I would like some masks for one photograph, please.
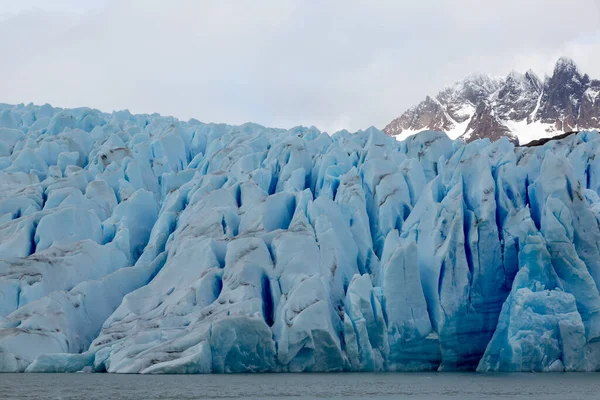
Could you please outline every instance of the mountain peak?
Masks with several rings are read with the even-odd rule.
[[[491,75],[482,73],[476,73],[478,72],[474,73],[469,74],[462,80],[459,82],[487,82],[494,81],[494,79]]]
[[[525,75],[515,70],[511,70],[507,76],[507,80],[510,79],[518,80],[522,80],[525,76]]]
[[[508,135],[509,140],[523,144],[536,139],[553,136],[569,131],[581,129],[600,129],[600,90],[595,86],[600,86],[600,82],[591,79],[580,71],[575,62],[567,57],[560,57],[556,63],[552,76],[542,80],[531,69],[523,73],[513,70],[504,78],[496,78],[486,74],[478,73],[468,74],[465,78],[446,87],[435,96],[427,96],[426,100],[413,107],[385,127],[384,131],[400,140],[423,130],[433,130],[444,131],[453,139],[459,138],[469,141],[479,138],[488,138],[493,141]]]
[[[554,69],[554,73],[561,72],[575,72],[579,73],[579,69],[577,65],[571,58],[565,57],[563,56],[558,59],[555,65]]]
[[[528,69],[525,73],[526,76],[535,76],[536,78],[538,77],[537,73],[533,70],[532,69]]]
[[[466,87],[480,87],[484,90],[490,92],[495,91],[504,79],[500,77],[496,77],[489,74],[477,73],[471,73],[462,80],[457,83],[459,86]]]

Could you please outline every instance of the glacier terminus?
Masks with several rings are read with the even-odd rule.
[[[354,133],[343,131],[330,135],[314,128],[272,129],[253,124],[233,126],[121,111],[108,114],[88,108],[62,109],[44,105],[0,105],[0,372],[214,373],[330,371],[600,371],[600,134],[588,130],[534,147],[517,147],[506,138],[476,140],[468,144],[428,130],[399,141],[374,128]]]

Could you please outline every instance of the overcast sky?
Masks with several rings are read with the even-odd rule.
[[[432,0],[408,1],[296,0],[168,0],[0,0],[0,103],[47,103],[62,107],[88,106],[106,111],[126,108],[134,112],[157,112],[186,119],[237,124],[249,121],[286,128],[298,125],[314,126],[330,132],[344,128],[354,131],[374,125],[380,129],[410,106],[473,71],[503,76],[512,70],[524,71],[531,68],[543,77],[561,55],[572,57],[584,72],[600,79],[600,0]]]

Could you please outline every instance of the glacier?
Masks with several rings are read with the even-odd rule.
[[[439,132],[425,131],[399,142],[374,128],[354,133],[343,131],[330,135],[313,128],[273,129],[250,123],[234,126],[119,111],[108,114],[88,108],[62,109],[48,105],[0,105],[0,372],[214,373],[332,371],[600,371],[600,156],[599,132],[583,132],[536,147],[519,148],[504,138],[492,143],[486,139],[466,144]]]

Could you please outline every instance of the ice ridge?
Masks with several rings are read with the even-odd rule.
[[[330,371],[595,371],[600,369],[600,149],[599,132],[583,132],[536,147],[517,148],[505,138],[493,143],[486,139],[466,144],[429,130],[399,142],[376,129],[329,135],[314,128],[272,129],[253,124],[232,126],[120,111],[107,114],[89,108],[61,109],[45,105],[0,105],[0,371],[15,372],[212,373]]]

